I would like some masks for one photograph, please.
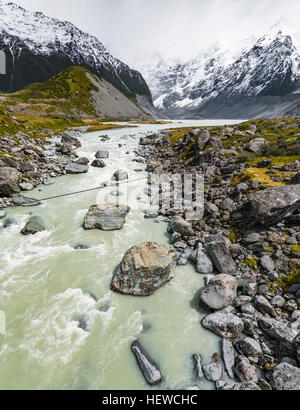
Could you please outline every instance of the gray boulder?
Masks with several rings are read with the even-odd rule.
[[[194,232],[191,223],[190,223],[181,217],[179,216],[177,217],[175,217],[170,223],[170,228],[172,232],[176,232],[182,235],[183,236],[194,236]]]
[[[85,157],[80,157],[76,162],[77,164],[87,166],[89,163],[89,159]]]
[[[42,203],[41,202],[33,198],[28,197],[20,194],[15,194],[11,196],[13,197],[12,198],[14,205],[18,206],[27,207],[31,207],[38,206]]]
[[[230,340],[223,338],[222,341],[222,351],[223,359],[228,376],[232,379],[234,378],[233,368],[235,363],[234,348],[232,343]]]
[[[93,167],[98,168],[105,168],[106,166],[105,162],[102,160],[97,159],[95,160],[91,163],[92,168]]]
[[[249,151],[256,153],[259,152],[262,146],[265,142],[265,139],[263,138],[256,138],[252,140],[251,140],[248,147]]]
[[[259,356],[263,354],[263,352],[259,342],[252,338],[248,337],[245,338],[237,342],[236,345],[240,351],[241,350],[246,356]]]
[[[62,133],[61,142],[63,144],[65,144],[73,146],[74,148],[78,148],[81,147],[81,143],[77,138],[73,137],[66,133],[64,133],[63,135]]]
[[[152,386],[160,384],[162,381],[162,376],[160,370],[158,366],[146,351],[138,340],[137,340],[132,343],[131,348],[132,351],[142,372],[144,377],[148,384]]]
[[[38,216],[32,216],[26,224],[24,228],[22,229],[21,234],[26,236],[27,235],[33,235],[39,232],[45,231],[46,229],[46,225],[42,218]]]
[[[279,320],[263,317],[258,319],[258,324],[261,329],[269,336],[277,341],[282,342],[293,345],[294,340],[298,333],[298,331],[293,329],[289,327],[286,323]]]
[[[226,274],[235,276],[237,272],[237,268],[235,263],[229,251],[229,250],[224,241],[214,241],[207,243],[206,248],[214,264],[218,270],[220,274]]]
[[[80,174],[87,173],[89,169],[89,167],[84,165],[81,165],[77,163],[71,162],[65,168],[66,173],[69,174]]]
[[[101,150],[97,152],[95,156],[98,159],[108,159],[109,157],[109,152],[107,151],[103,151]]]
[[[136,296],[147,296],[151,295],[157,290],[174,278],[177,259],[177,254],[175,250],[172,246],[167,246],[153,242],[145,242],[134,246],[126,252],[120,265],[112,280],[111,289],[118,293]]]
[[[273,373],[272,380],[272,386],[277,390],[300,390],[300,369],[288,363],[280,363],[275,369]]]
[[[20,192],[19,183],[21,175],[16,169],[7,167],[4,167],[0,168],[0,197],[10,196],[11,195],[15,193],[19,193]]]
[[[0,211],[0,219],[2,219],[6,216],[6,212],[1,210]]]
[[[256,367],[252,365],[247,357],[243,356],[239,356],[237,360],[235,368],[235,372],[238,378],[241,382],[249,381],[253,381],[255,384],[258,380],[257,371]]]
[[[232,339],[238,336],[242,332],[244,328],[244,324],[242,320],[238,317],[230,313],[217,312],[207,315],[202,321],[202,326],[220,336],[225,338]]]
[[[84,219],[83,226],[85,230],[97,229],[105,231],[109,231],[120,230],[123,226],[126,220],[126,218],[131,209],[127,206],[123,205],[116,206],[118,205],[111,203],[105,204],[99,204],[91,206],[87,214]]]
[[[207,306],[212,309],[217,310],[223,309],[231,305],[237,296],[237,281],[234,277],[230,275],[220,274],[211,279],[208,285],[204,289],[201,294],[200,298],[203,303]]]
[[[208,131],[209,130],[204,129],[203,130],[199,130],[197,133],[195,149],[198,151],[202,151],[203,150],[210,139],[210,135]]]
[[[199,243],[196,249],[192,252],[190,256],[190,260],[196,264],[196,270],[198,273],[205,274],[210,274],[214,271],[214,267],[212,262],[202,244],[200,243]]]
[[[217,360],[219,361],[214,361],[204,366],[203,367],[203,371],[206,379],[214,382],[220,380],[224,374],[224,368],[223,364],[221,360]]]
[[[261,191],[257,191],[249,195],[247,203],[242,208],[240,211],[243,216],[245,221],[254,222],[269,226],[276,225],[293,214],[296,210],[300,208],[300,184],[297,185],[285,186],[268,189]]]
[[[261,295],[257,295],[255,298],[255,304],[257,309],[262,313],[266,313],[272,316],[276,317],[276,312],[272,305],[269,302],[265,297]]]

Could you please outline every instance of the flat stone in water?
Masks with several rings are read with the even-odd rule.
[[[94,205],[90,208],[86,216],[85,215],[83,226],[85,230],[96,229],[107,231],[120,230],[123,226],[125,222],[127,216],[130,211],[130,207],[123,205],[118,205],[109,203],[105,204]]]
[[[152,386],[160,384],[162,381],[162,376],[158,366],[145,350],[138,340],[136,340],[131,344],[131,349],[135,356],[138,364],[142,372],[144,377],[148,384]]]

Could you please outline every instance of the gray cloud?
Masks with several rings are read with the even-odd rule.
[[[216,41],[220,41],[226,45],[230,45],[234,41],[263,33],[281,18],[287,18],[291,16],[300,15],[300,0],[153,0],[19,0],[14,1],[27,9],[42,11],[51,16],[70,21],[82,29],[97,36],[115,56],[130,64],[136,65],[138,58],[148,53],[158,52],[171,57],[189,58],[199,53],[203,48]]]

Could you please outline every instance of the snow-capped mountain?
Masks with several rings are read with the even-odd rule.
[[[128,96],[139,95],[152,104],[151,94],[145,81],[140,73],[131,69],[125,64],[113,57],[100,41],[95,37],[83,32],[67,21],[61,21],[46,16],[42,13],[28,11],[13,3],[7,3],[0,0],[0,50],[5,51],[7,58],[7,74],[0,76],[0,91],[11,92],[22,89],[28,84],[34,82],[43,82],[71,66],[78,65],[84,66],[99,76],[104,78]]]
[[[149,85],[154,98],[154,105],[172,117],[235,117],[244,118],[261,116],[290,115],[300,115],[300,94],[296,94],[300,86],[300,32],[298,28],[291,33],[291,26],[287,23],[282,21],[270,29],[266,35],[258,39],[250,39],[233,46],[230,50],[225,50],[216,45],[189,62],[178,62],[161,60],[154,66],[141,66],[140,69]],[[289,102],[294,106],[291,113]]]

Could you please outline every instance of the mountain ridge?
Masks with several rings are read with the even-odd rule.
[[[31,12],[13,3],[0,2],[0,49],[5,52],[7,61],[7,74],[0,76],[0,90],[6,92],[14,92],[22,89],[30,83],[46,81],[71,66],[84,66],[98,76],[106,80],[128,97],[143,96],[151,107],[152,101],[151,93],[142,75],[111,55],[101,42],[97,38],[82,31],[70,22],[62,21],[46,16],[40,12]]]
[[[296,116],[300,115],[297,91],[300,87],[300,54],[294,43],[300,43],[300,34],[295,36],[288,34],[279,25],[273,27],[267,34],[257,39],[241,42],[240,48],[230,50],[214,47],[202,53],[197,57],[186,62],[174,62],[162,59],[155,66],[150,68],[146,66],[140,68],[148,83],[152,92],[155,106],[165,114],[174,118],[204,118],[208,116],[212,118],[251,118],[264,115],[271,116],[285,116],[289,115]],[[268,110],[265,105],[270,105],[274,108]]]

